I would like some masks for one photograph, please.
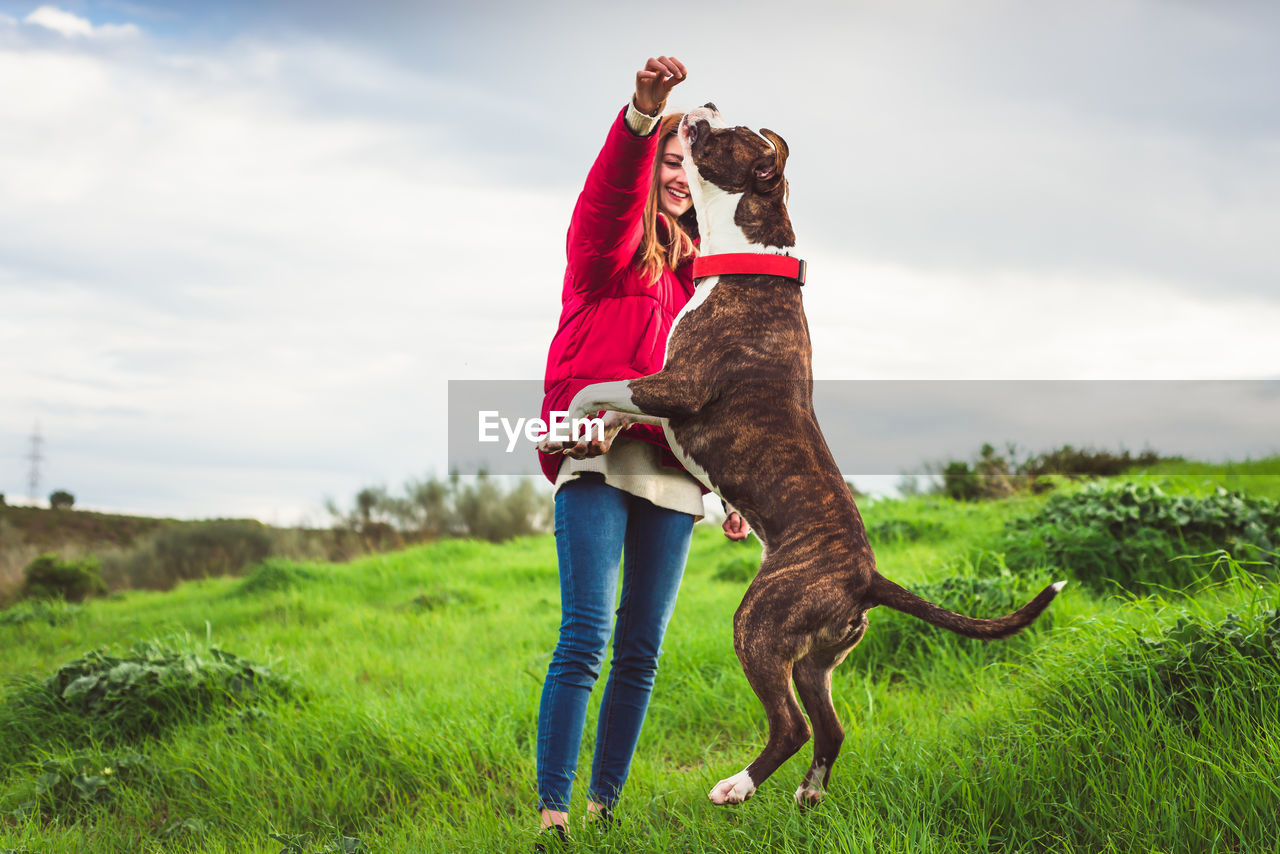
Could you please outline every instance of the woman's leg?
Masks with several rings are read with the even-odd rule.
[[[544,824],[563,823],[563,815],[548,817],[547,812],[567,814],[589,696],[603,663],[617,587],[618,567],[627,529],[628,495],[606,484],[600,476],[583,476],[562,486],[555,498],[555,524],[561,593],[562,619],[557,644],[543,689],[539,714],[537,746],[537,789]]]
[[[693,522],[691,515],[658,507],[643,499],[629,496],[631,509],[626,532],[622,591],[613,643],[613,659],[601,707],[588,797],[595,804],[610,808],[617,800],[626,779],[649,702],[664,634],[672,613],[688,553]]]

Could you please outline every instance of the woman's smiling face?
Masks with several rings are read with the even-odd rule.
[[[683,166],[683,153],[678,135],[672,134],[659,154],[660,160],[657,179],[659,186],[659,205],[662,212],[673,219],[678,217],[690,209],[691,201],[686,176]]]

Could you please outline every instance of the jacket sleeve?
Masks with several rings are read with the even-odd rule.
[[[574,289],[584,294],[599,289],[630,264],[639,246],[643,231],[642,217],[648,194],[653,160],[657,146],[657,133],[642,138],[631,132],[624,122],[625,108],[612,124],[604,145],[589,173],[571,219],[567,241],[568,268]]]

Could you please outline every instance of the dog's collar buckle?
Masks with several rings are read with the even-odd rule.
[[[702,255],[693,260],[693,276],[694,280],[716,275],[757,274],[777,276],[793,280],[799,285],[804,285],[808,267],[804,260],[792,256],[769,253],[723,253],[712,255]]]

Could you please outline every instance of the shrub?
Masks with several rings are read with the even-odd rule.
[[[60,667],[44,684],[45,689],[58,698],[67,709],[95,724],[100,735],[107,739],[126,739],[156,734],[172,723],[199,719],[220,708],[247,703],[258,699],[264,690],[286,696],[289,683],[266,668],[219,649],[176,649],[157,640],[135,644],[129,654],[115,657],[99,649]]]
[[[1054,474],[1076,477],[1104,477],[1118,475],[1135,468],[1150,467],[1163,460],[1172,460],[1178,458],[1162,458],[1155,451],[1147,450],[1135,456],[1126,450],[1118,454],[1092,449],[1077,449],[1070,445],[1065,445],[1058,449],[1030,457],[1018,465],[1018,473],[1034,477]]]
[[[54,492],[49,496],[50,508],[56,510],[70,508],[74,505],[74,496],[70,493],[64,490],[59,490]]]
[[[96,558],[88,557],[78,560],[65,560],[54,554],[43,554],[31,562],[24,571],[24,583],[20,594],[25,598],[61,598],[71,602],[79,602],[92,595],[104,595],[107,589],[102,577],[100,563]]]
[[[983,445],[972,467],[964,461],[950,461],[942,470],[941,492],[951,498],[966,501],[1006,497],[1026,487],[1028,479],[1017,473],[1016,467],[1006,457],[998,455],[994,447],[988,443]],[[1014,449],[1011,445],[1008,449],[1009,458],[1013,457]]]
[[[1140,639],[1138,649],[1121,661],[1117,669],[1129,682],[1134,690],[1173,717],[1194,726],[1202,716],[1212,716],[1220,707],[1220,693],[1225,682],[1247,710],[1254,710],[1263,702],[1273,702],[1280,690],[1280,609],[1271,609],[1255,615],[1247,623],[1232,613],[1219,625],[1210,627],[1185,614],[1157,639]]]
[[[135,588],[168,590],[181,581],[214,576],[239,574],[248,566],[258,563],[272,553],[273,539],[270,530],[255,520],[212,520],[203,522],[169,526],[159,530],[134,551],[109,562],[108,571],[113,580],[118,579]]]
[[[38,767],[40,772],[29,789],[29,799],[19,806],[17,812],[26,813],[37,809],[45,819],[64,818],[74,819],[82,816],[93,808],[109,806],[123,786],[152,780],[156,773],[148,760],[140,754],[130,753],[118,755],[98,753],[79,753],[68,757],[44,759]]]
[[[1176,558],[1223,550],[1239,559],[1247,559],[1275,569],[1280,538],[1280,505],[1268,499],[1221,491],[1205,498],[1166,494],[1154,484],[1111,484],[1097,483],[1072,493],[1054,494],[1034,517],[1009,522],[1001,548],[1014,565],[1055,565],[1070,569],[1080,581],[1100,591],[1116,585],[1135,593],[1158,588],[1183,590],[1203,577],[1221,577],[1225,566]]]
[[[98,748],[158,735],[172,727],[220,714],[262,707],[275,700],[296,697],[300,692],[292,682],[260,665],[215,648],[194,646],[184,641],[147,641],[118,656],[96,650],[64,665],[48,677],[20,676],[8,685],[0,703],[0,768],[37,760],[55,750]]]
[[[950,461],[942,471],[943,480],[942,485],[943,493],[952,499],[965,501],[976,500],[980,495],[981,489],[978,477],[969,467],[967,463],[960,461]]]
[[[938,470],[943,478],[934,490],[955,499],[968,501],[1006,497],[1026,489],[1038,493],[1054,488],[1058,479],[1092,478],[1117,475],[1137,467],[1149,467],[1163,461],[1181,460],[1177,457],[1162,457],[1150,449],[1134,456],[1128,450],[1117,453],[1092,449],[1077,449],[1070,445],[1019,460],[1018,449],[1011,443],[1007,445],[1003,455],[988,443],[983,445],[973,463],[951,460]]]
[[[1238,731],[1252,728],[1268,717],[1276,719],[1275,697],[1280,694],[1280,609],[1274,600],[1243,619],[1232,613],[1216,625],[1183,610],[1174,624],[1153,637],[1138,637],[1100,663],[1098,672],[1046,687],[1045,705],[1051,714],[1077,720],[1082,710],[1098,710],[1098,697],[1109,697],[1109,703],[1131,710],[1155,727],[1162,717],[1196,735],[1206,721]],[[1104,705],[1100,713],[1108,715]]]

